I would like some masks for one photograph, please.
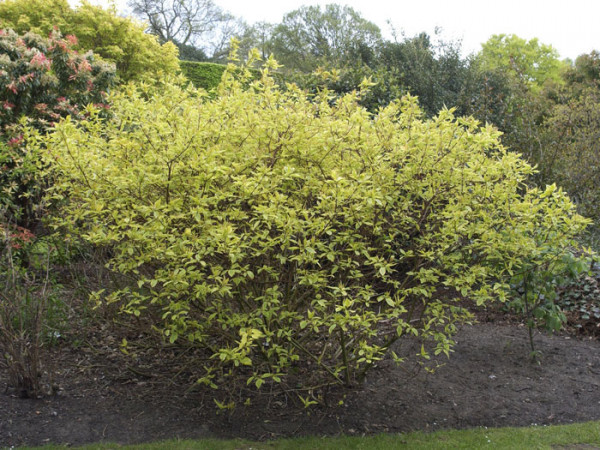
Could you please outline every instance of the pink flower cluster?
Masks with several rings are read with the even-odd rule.
[[[10,91],[14,94],[16,94],[18,93],[17,86],[16,82],[13,81],[7,85],[6,88],[6,89]]]
[[[30,62],[30,66],[35,69],[50,70],[52,62],[52,60],[47,58],[43,53],[37,53],[33,57]]]
[[[35,73],[28,73],[28,74],[20,76],[18,80],[19,82],[19,84],[24,84],[31,80],[35,77]]]
[[[72,35],[67,35],[65,38],[71,46],[74,46],[78,44],[78,41],[76,36]]]

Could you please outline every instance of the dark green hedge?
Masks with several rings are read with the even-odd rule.
[[[209,91],[217,87],[226,68],[226,65],[206,62],[188,61],[184,61],[180,61],[180,65],[183,75],[197,88],[202,88]],[[271,74],[279,85],[285,85],[286,77],[280,73]],[[260,78],[260,70],[252,68],[251,71],[255,79]]]
[[[204,89],[209,91],[217,87],[227,66],[219,64],[204,62],[180,61],[180,65],[182,72],[188,80],[190,80],[195,87]]]

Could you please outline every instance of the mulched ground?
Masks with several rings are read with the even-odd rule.
[[[218,412],[209,392],[189,390],[179,356],[163,355],[164,359],[145,365],[143,358],[134,364],[110,345],[110,332],[87,342],[78,349],[70,347],[55,351],[51,370],[58,393],[41,399],[22,399],[8,390],[0,396],[0,446],[40,445],[50,443],[77,445],[96,442],[138,443],[170,438],[237,437],[260,440],[301,435],[365,434],[482,426],[522,426],[567,423],[600,419],[600,342],[598,338],[568,334],[552,335],[536,333],[535,342],[542,355],[538,362],[531,361],[527,330],[523,326],[489,317],[480,317],[481,323],[463,327],[457,335],[457,345],[450,359],[440,359],[441,366],[432,374],[413,366],[397,367],[392,361],[383,361],[368,377],[363,387],[345,393],[332,392],[326,399],[330,405],[303,409],[292,396],[254,396],[251,406],[240,406],[233,411]],[[418,351],[406,342],[399,351],[409,355]],[[0,368],[0,383],[7,379]]]

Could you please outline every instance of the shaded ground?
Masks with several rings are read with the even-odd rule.
[[[9,392],[0,395],[0,446],[37,445],[51,442],[75,445],[103,441],[130,443],[172,438],[229,437],[263,439],[310,434],[325,435],[389,432],[482,426],[518,426],[566,423],[600,419],[600,341],[595,338],[560,335],[536,334],[536,344],[542,355],[539,364],[530,360],[526,329],[515,324],[494,322],[465,327],[458,333],[454,355],[433,374],[395,366],[392,362],[384,361],[370,374],[364,387],[347,393],[343,406],[337,406],[340,394],[332,393],[329,407],[320,406],[304,411],[293,398],[282,395],[271,399],[255,397],[249,407],[240,406],[232,413],[226,411],[218,414],[211,396],[205,392],[189,391],[184,367],[177,366],[178,357],[165,354],[161,363],[172,370],[158,377],[156,367],[144,363],[143,358],[130,367],[123,356],[89,344],[78,349],[65,349],[55,355],[56,364],[68,369],[54,368],[54,383],[59,389],[55,396],[37,400],[21,399]],[[416,349],[404,348],[405,353],[414,353]],[[5,380],[4,373],[0,371],[0,380]]]

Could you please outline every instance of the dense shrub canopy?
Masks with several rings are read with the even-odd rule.
[[[131,88],[113,98],[115,118],[106,121],[95,116],[77,126],[65,120],[45,142],[50,150],[49,163],[54,163],[55,201],[64,202],[62,224],[89,242],[112,246],[110,268],[134,278],[135,283],[117,291],[97,293],[98,301],[115,302],[126,312],[147,318],[171,340],[186,339],[205,349],[208,357],[201,380],[212,385],[223,385],[223,376],[239,373],[256,386],[294,374],[299,364],[310,367],[310,376],[298,381],[305,388],[328,380],[348,384],[361,377],[401,337],[409,335],[430,343],[421,352],[450,353],[455,325],[469,316],[454,302],[464,295],[480,303],[504,297],[510,277],[524,268],[522,261],[544,261],[559,256],[584,223],[560,189],[527,190],[523,182],[533,169],[517,155],[501,148],[498,132],[471,119],[455,119],[451,110],[444,110],[432,120],[425,120],[413,97],[394,102],[373,117],[357,103],[363,92],[353,92],[335,101],[324,91],[312,98],[292,86],[282,92],[268,75],[270,61],[260,80],[236,79],[227,71],[214,99],[168,84],[159,92],[144,92]]]
[[[584,83],[579,83],[561,91],[561,100],[552,106],[540,131],[543,137],[544,153],[544,163],[542,167],[545,171],[547,178],[555,180],[568,191],[577,202],[581,213],[593,219],[597,228],[600,223],[600,209],[599,205],[600,191],[598,184],[600,169],[598,162],[600,155],[600,88],[597,80]]]

